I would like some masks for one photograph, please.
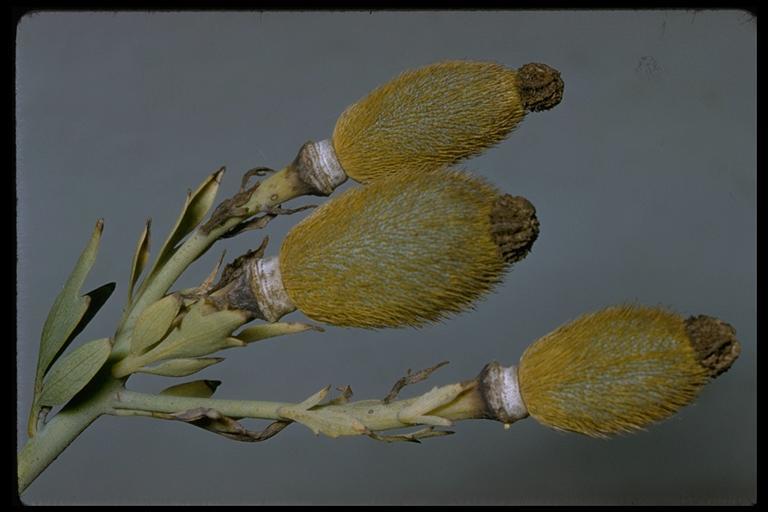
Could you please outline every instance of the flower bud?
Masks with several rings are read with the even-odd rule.
[[[576,432],[597,437],[641,429],[653,422],[667,418],[692,401],[705,383],[728,369],[738,356],[740,348],[732,326],[711,317],[701,316],[686,319],[662,309],[638,306],[620,306],[585,315],[563,326],[533,343],[523,354],[518,369],[519,391],[528,413],[541,423],[559,430]]]
[[[404,170],[417,173],[449,165],[478,153],[504,139],[524,118],[526,111],[546,110],[558,104],[562,98],[563,84],[559,72],[543,64],[528,64],[517,70],[490,62],[446,61],[405,72],[346,109],[337,121],[332,140],[336,158],[348,176],[362,183],[368,183],[393,172]]]
[[[278,272],[287,296],[295,307],[312,319],[335,325],[373,328],[422,325],[464,310],[501,280],[508,266],[526,256],[539,233],[534,207],[525,198],[503,195],[483,180],[459,171],[432,170],[427,172],[392,174],[363,187],[353,189],[321,206],[289,232],[281,247]],[[266,286],[251,286],[262,291]]]

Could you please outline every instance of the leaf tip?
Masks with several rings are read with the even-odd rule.
[[[247,346],[247,342],[244,341],[234,336],[230,336],[225,339],[223,344],[223,348],[239,348]]]
[[[204,380],[205,385],[210,388],[210,389],[212,393],[216,391],[218,387],[222,384],[222,381],[218,380]]]

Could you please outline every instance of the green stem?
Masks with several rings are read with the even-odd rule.
[[[187,268],[211,247],[216,240],[246,219],[270,207],[311,192],[301,180],[295,170],[289,166],[266,179],[244,203],[233,207],[231,215],[209,230],[198,228],[182,244],[165,264],[146,282],[146,286],[127,308],[115,335],[111,362],[119,361],[128,354],[131,335],[136,321],[145,308],[160,299]],[[31,415],[30,438],[18,454],[18,487],[21,494],[50,463],[86,428],[102,414],[115,414],[111,407],[116,393],[123,388],[124,379],[114,379],[107,375],[112,364],[107,364],[105,376],[97,378],[39,431],[35,431],[38,408],[34,405]]]
[[[172,414],[200,408],[213,409],[226,416],[237,419],[244,418],[276,420],[287,419],[280,415],[280,410],[294,407],[296,403],[243,400],[234,400],[158,395],[122,390],[116,396],[115,400],[112,404],[113,414],[120,414],[120,411],[144,411],[148,413],[159,413]],[[412,423],[401,421],[399,414],[402,410],[417,401],[418,397],[384,403],[382,400],[366,400],[335,405],[330,404],[317,406],[311,410],[322,409],[352,416],[372,431],[382,431],[413,426]],[[433,413],[452,421],[485,418],[485,403],[477,388],[462,395],[449,404],[435,409]]]
[[[101,415],[111,412],[111,403],[118,390],[122,388],[122,382],[110,379],[106,382],[102,381],[99,389],[88,398],[76,402],[72,402],[57,414],[24,445],[18,455],[18,489],[20,494],[35,480],[38,475],[60,455],[63,450],[73,442],[76,437]]]
[[[125,390],[117,394],[112,404],[113,410],[124,409],[166,413],[176,413],[198,408],[207,408],[214,409],[227,416],[236,418],[281,419],[277,411],[282,407],[294,405],[290,403],[259,401],[213,399],[209,398],[184,397],[165,395],[158,395]]]
[[[113,355],[118,359],[126,356],[133,327],[138,317],[145,308],[161,298],[185,270],[214,244],[219,238],[248,217],[255,215],[267,208],[305,194],[307,190],[297,182],[297,178],[291,168],[285,168],[266,179],[253,193],[247,203],[242,206],[248,212],[232,216],[210,231],[206,231],[198,227],[190,237],[177,249],[173,255],[157,272],[130,308],[116,335]]]

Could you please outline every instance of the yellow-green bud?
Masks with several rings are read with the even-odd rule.
[[[422,173],[395,174],[373,182],[370,186],[352,189],[323,205],[291,230],[283,242],[279,257],[279,272],[287,296],[295,307],[312,319],[335,325],[373,328],[421,325],[464,310],[499,281],[510,264],[525,257],[539,233],[534,207],[525,198],[503,195],[483,180],[459,171],[433,170]],[[274,269],[265,274],[275,275]]]
[[[405,171],[417,173],[445,166],[474,155],[504,139],[521,121],[527,111],[545,110],[556,106],[562,98],[563,84],[558,71],[543,64],[528,64],[517,70],[490,62],[446,61],[403,73],[348,108],[337,121],[332,140],[336,158],[348,176],[360,182],[367,183],[392,173]]]
[[[641,429],[653,422],[664,419],[691,402],[705,383],[728,369],[738,356],[740,347],[732,327],[721,321],[704,315],[685,319],[664,309],[638,306],[622,306],[608,308],[576,319],[533,343],[523,354],[517,372],[520,397],[529,414],[543,424],[559,430],[576,432],[598,437]]]

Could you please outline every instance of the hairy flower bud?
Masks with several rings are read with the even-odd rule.
[[[360,182],[367,183],[393,172],[407,171],[417,173],[445,166],[474,155],[504,139],[524,118],[526,111],[546,110],[558,104],[562,97],[563,83],[557,70],[543,64],[528,64],[517,70],[490,62],[446,61],[406,72],[378,88],[346,110],[337,121],[332,140],[336,158],[347,175]]]
[[[524,198],[503,195],[485,181],[459,171],[433,170],[428,172],[394,174],[361,188],[352,189],[323,205],[291,230],[282,244],[279,259],[279,273],[289,300],[310,318],[335,325],[373,328],[421,325],[464,310],[500,281],[509,264],[525,257],[539,233],[534,207]]]
[[[518,369],[519,391],[528,413],[543,424],[559,430],[576,432],[598,437],[641,429],[653,422],[664,419],[691,402],[705,383],[728,369],[738,356],[739,348],[732,326],[711,317],[700,316],[687,319],[662,309],[638,306],[619,306],[582,316],[534,342],[523,354]]]

